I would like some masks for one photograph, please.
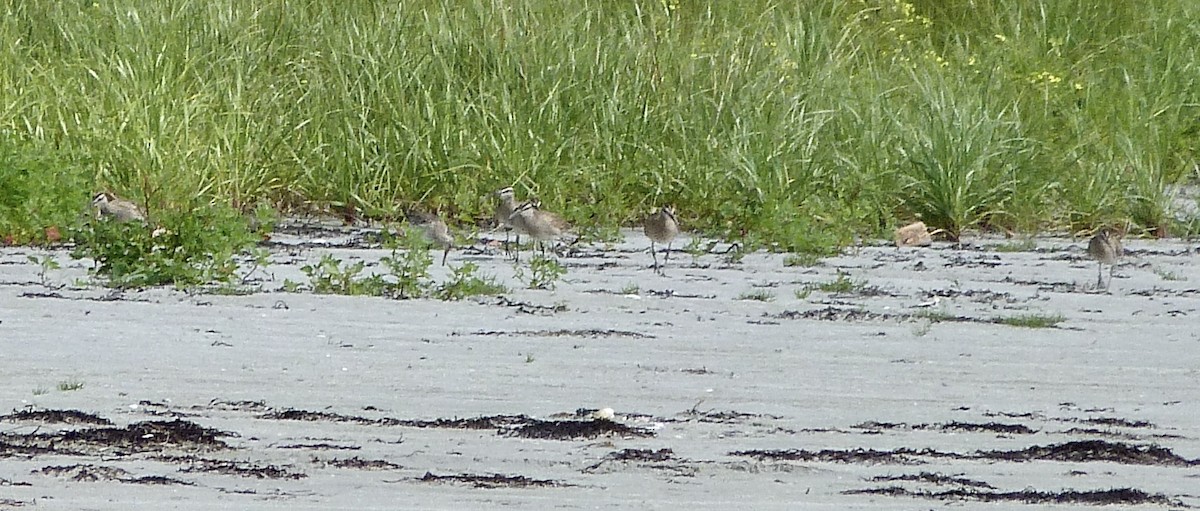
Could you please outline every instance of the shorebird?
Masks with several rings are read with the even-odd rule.
[[[119,222],[125,222],[136,221],[145,222],[145,215],[141,208],[135,203],[129,200],[121,199],[110,193],[106,192],[100,192],[95,195],[91,204],[99,217],[110,217]]]
[[[664,265],[669,259],[670,247],[673,240],[680,232],[673,208],[669,206],[662,206],[656,212],[645,219],[644,224],[644,232],[651,242],[650,250],[654,261],[653,267],[655,271],[660,271],[655,248],[655,243],[666,243],[667,249],[664,258]]]
[[[411,224],[421,230],[425,238],[435,246],[443,249],[442,266],[445,266],[449,251],[453,246],[453,239],[446,224],[437,214],[418,211],[414,211],[408,215],[408,219]]]
[[[544,256],[545,250],[544,242],[556,240],[564,234],[569,228],[569,224],[559,216],[553,213],[540,209],[540,201],[534,200],[521,205],[510,215],[509,222],[516,231],[521,232],[538,241]],[[519,246],[516,259],[519,259]]]
[[[895,243],[896,247],[929,247],[932,243],[932,234],[923,222],[918,221],[896,229],[894,233]]]
[[[514,191],[510,186],[496,191],[494,194],[498,199],[494,213],[494,218],[497,222],[497,228],[504,228],[506,236],[504,244],[505,253],[511,254],[511,249],[509,243],[509,233],[513,228],[510,218],[517,208],[514,195]],[[516,241],[519,247],[520,239],[518,233]]]
[[[1104,227],[1092,237],[1088,246],[1088,254],[1098,261],[1098,274],[1097,289],[1103,285],[1102,268],[1104,264],[1110,265],[1110,275],[1109,286],[1111,284],[1117,261],[1123,254],[1123,249],[1118,232],[1114,228]]]

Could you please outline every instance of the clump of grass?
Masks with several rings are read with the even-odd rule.
[[[784,258],[783,265],[786,267],[812,267],[820,264],[820,257],[818,254],[802,252],[800,253],[789,254]]]
[[[923,337],[929,334],[932,328],[933,320],[927,319],[921,319],[912,328],[912,332],[915,337]]]
[[[50,271],[59,269],[60,265],[54,257],[50,255],[46,255],[41,257],[29,255],[28,260],[32,263],[38,266],[38,275],[40,284],[44,287],[49,287],[48,274]]]
[[[91,258],[96,264],[95,273],[105,277],[109,285],[119,287],[170,285],[189,287],[210,283],[225,284],[239,281],[237,256],[247,252],[256,240],[247,229],[245,219],[237,212],[227,207],[204,204],[194,204],[182,210],[169,209],[157,211],[152,217],[153,223],[119,222],[111,218],[93,219],[70,233],[76,247],[71,252],[72,258]]]
[[[1159,268],[1154,269],[1154,273],[1159,276],[1162,280],[1167,281],[1185,281],[1188,279],[1175,272]]]
[[[58,238],[86,218],[88,212],[86,207],[90,198],[88,172],[81,163],[71,163],[68,157],[57,154],[54,149],[29,142],[19,142],[13,139],[11,131],[5,131],[0,122],[0,245],[49,244],[59,242]]]
[[[494,277],[481,277],[477,275],[478,266],[471,262],[466,262],[460,266],[452,268],[452,274],[449,280],[438,285],[434,291],[434,296],[441,300],[460,300],[469,296],[488,295],[500,295],[508,292],[507,288],[495,281]]]
[[[1027,252],[1033,251],[1038,247],[1035,241],[1031,239],[1023,240],[998,244],[993,247],[993,251],[1004,253]]]
[[[929,309],[925,309],[913,314],[914,318],[922,319],[927,321],[937,323],[935,322],[953,321],[958,317],[946,311]]]
[[[304,290],[303,284],[299,282],[289,279],[285,279],[282,288],[284,292],[291,293],[298,293]],[[311,274],[310,276],[309,276],[311,281]]]
[[[847,274],[839,271],[836,279],[826,282],[817,284],[817,289],[824,292],[836,294],[847,294],[857,292],[866,288],[867,284],[865,281],[854,280]]]
[[[539,255],[531,258],[529,261],[529,274],[525,273],[524,269],[518,267],[516,273],[516,277],[525,283],[529,289],[544,289],[549,290],[554,288],[557,282],[562,276],[566,274],[566,267],[553,258]]]
[[[324,254],[318,263],[302,266],[301,271],[310,279],[310,289],[316,294],[363,295],[379,296],[383,294],[387,283],[379,275],[372,275],[368,277],[360,277],[367,264],[363,261],[343,265],[342,261],[329,254]]]
[[[622,289],[618,291],[618,294],[625,295],[638,295],[640,292],[640,288],[638,284],[634,283],[627,283]]]
[[[415,299],[431,295],[444,300],[455,300],[476,294],[504,293],[505,289],[490,278],[482,278],[476,275],[477,267],[472,262],[453,269],[450,280],[436,287],[429,274],[433,259],[429,254],[428,245],[422,234],[413,229],[406,229],[400,239],[385,235],[384,245],[391,248],[391,254],[380,259],[380,265],[386,272],[363,275],[367,264],[363,261],[345,264],[330,254],[325,254],[317,264],[305,265],[301,269],[309,279],[309,287],[314,293],[327,294],[383,296],[400,299]],[[290,292],[300,291],[300,284],[285,280],[284,288]]]
[[[57,389],[62,392],[68,392],[73,391],[80,390],[84,388],[84,382],[75,379],[60,381],[57,385]]]
[[[120,0],[113,2],[14,2],[0,27],[0,56],[0,104],[10,105],[0,120],[0,239],[16,244],[49,240],[48,227],[72,225],[91,192],[111,188],[157,203],[190,196],[244,212],[262,203],[281,208],[358,210],[371,217],[392,217],[416,202],[466,218],[487,216],[481,196],[503,182],[559,203],[550,205],[589,232],[608,233],[661,197],[671,197],[693,228],[708,235],[748,241],[745,246],[827,254],[854,232],[869,232],[914,216],[957,237],[963,230],[996,227],[1038,229],[1097,225],[1105,214],[1129,215],[1141,228],[1162,235],[1170,225],[1171,187],[1186,181],[1196,159],[1194,61],[1182,57],[1200,45],[1194,1],[1162,0],[1151,9],[1073,0],[1040,3],[1034,10],[1015,0],[976,4],[867,0],[667,2],[640,9],[584,1],[470,2],[452,10],[433,0],[293,7],[285,3],[244,3],[221,8],[184,0]]]
[[[386,291],[389,295],[403,299],[412,298],[419,298],[426,295],[433,285],[430,280],[429,269],[434,260],[428,251],[429,243],[418,229],[406,228],[399,239],[385,239],[384,245],[392,249],[391,255],[380,259],[380,264],[389,271],[394,281],[388,283]]]
[[[1020,314],[1012,316],[1000,317],[993,320],[995,323],[1018,327],[1031,328],[1053,328],[1066,319],[1062,314],[1056,314],[1029,313],[1027,314]]]
[[[757,289],[745,292],[744,292],[737,296],[737,300],[747,300],[765,302],[769,302],[774,301],[775,295],[770,291],[763,289]]]

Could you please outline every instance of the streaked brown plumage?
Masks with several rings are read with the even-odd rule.
[[[494,218],[497,222],[499,228],[505,229],[506,238],[504,244],[504,249],[506,253],[511,253],[511,249],[509,243],[509,233],[513,228],[510,218],[517,207],[515,200],[514,191],[510,186],[496,191],[494,194],[498,199],[494,213]],[[516,241],[519,246],[520,240],[518,233]]]
[[[95,195],[91,204],[99,217],[110,217],[119,222],[125,222],[136,221],[145,222],[145,215],[141,208],[135,203],[129,200],[121,199],[110,193],[106,192],[102,192]]]
[[[514,229],[527,235],[542,245],[542,252],[545,253],[545,242],[558,240],[571,227],[564,219],[553,213],[540,209],[540,201],[535,200],[521,205],[510,215],[509,220]]]
[[[442,266],[445,266],[449,252],[453,246],[454,239],[450,233],[447,225],[437,214],[418,211],[414,211],[408,215],[408,219],[411,224],[421,230],[427,240],[435,246],[443,249]]]
[[[655,213],[647,217],[644,222],[644,232],[651,241],[650,250],[654,261],[653,266],[655,271],[659,271],[660,267],[656,255],[656,243],[666,243],[667,249],[664,258],[664,265],[669,259],[671,242],[680,232],[673,208],[669,206],[662,206]]]
[[[1102,269],[1104,264],[1110,265],[1110,276],[1109,285],[1111,286],[1112,278],[1118,261],[1124,252],[1119,233],[1113,229],[1108,227],[1102,229],[1089,240],[1088,254],[1098,261],[1098,276],[1097,287],[1103,286]]]

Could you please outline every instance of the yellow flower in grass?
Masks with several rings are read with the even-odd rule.
[[[1028,79],[1029,83],[1034,84],[1056,85],[1062,82],[1062,77],[1053,74],[1047,71],[1040,71],[1042,72],[1032,73]]]

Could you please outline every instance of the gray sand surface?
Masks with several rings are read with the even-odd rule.
[[[336,248],[359,233],[331,231],[315,238],[278,235],[259,292],[245,296],[187,293],[170,289],[115,291],[85,284],[90,262],[70,260],[65,252],[11,247],[0,254],[0,509],[637,509],[768,509],[1095,508],[1073,492],[1120,490],[1096,498],[1146,497],[1118,508],[1181,509],[1200,506],[1200,275],[1191,243],[1127,240],[1127,254],[1109,290],[1096,289],[1097,265],[1085,255],[1086,240],[1037,239],[1035,248],[1009,253],[1000,239],[920,249],[869,247],[807,267],[785,267],[786,255],[758,252],[729,263],[721,245],[697,258],[676,248],[663,276],[651,272],[646,237],[629,230],[623,243],[582,247],[563,260],[569,271],[554,291],[523,289],[512,264],[492,247],[451,252],[450,265],[472,261],[510,287],[507,295],[450,302],[283,293],[284,279],[307,283],[299,268],[326,255],[375,263],[387,250]],[[1063,316],[1054,328],[1009,327],[993,320],[1031,314]],[[178,441],[149,425],[211,428],[204,442]],[[38,412],[78,410],[113,424],[59,423]],[[804,290],[840,275],[866,285],[844,293]],[[53,256],[62,264],[43,284],[28,255]],[[94,430],[134,432],[132,440],[101,442],[76,436]],[[613,408],[613,423],[590,418],[590,410]],[[537,427],[582,434],[539,439]],[[479,419],[475,430],[437,419]],[[755,290],[771,294],[771,301],[740,299]],[[435,280],[443,281],[449,269],[434,266]]]

